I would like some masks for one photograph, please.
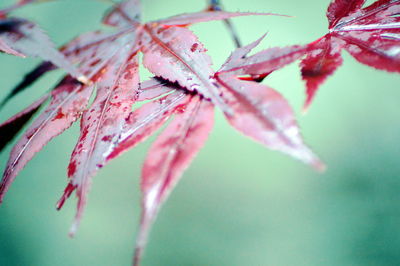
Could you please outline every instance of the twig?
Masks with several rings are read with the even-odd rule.
[[[235,28],[229,19],[225,19],[224,22],[234,42],[236,47],[238,48],[242,46],[239,37]],[[209,5],[208,10],[211,11],[222,11],[223,9],[222,5],[220,1],[221,0],[209,0]]]

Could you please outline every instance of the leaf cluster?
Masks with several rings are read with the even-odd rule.
[[[333,0],[328,8],[329,32],[310,44],[271,48],[249,55],[265,36],[245,46],[236,48],[216,72],[211,67],[212,62],[206,49],[193,32],[188,29],[192,24],[214,20],[224,20],[236,36],[229,19],[240,16],[266,16],[278,14],[229,12],[223,11],[218,1],[211,1],[211,5],[205,11],[175,16],[145,23],[141,23],[141,9],[139,0],[128,0],[114,5],[105,15],[101,22],[113,28],[112,32],[96,31],[82,34],[59,49],[54,48],[49,38],[34,22],[10,16],[10,12],[36,0],[23,0],[10,7],[0,11],[0,51],[20,57],[31,56],[43,58],[43,62],[27,75],[11,92],[3,104],[48,72],[58,68],[64,69],[68,73],[53,89],[35,101],[29,106],[0,125],[0,149],[4,148],[42,106],[43,110],[34,120],[12,149],[0,187],[0,202],[18,174],[31,159],[52,139],[60,134],[75,122],[80,120],[80,135],[72,154],[68,169],[69,181],[57,205],[58,210],[75,190],[78,200],[77,212],[70,234],[75,234],[83,214],[92,178],[96,172],[110,161],[155,133],[165,124],[168,124],[152,145],[143,164],[141,180],[142,198],[142,214],[137,241],[134,263],[138,265],[152,224],[162,204],[205,142],[213,126],[214,108],[220,109],[231,126],[240,132],[270,149],[285,153],[319,170],[323,170],[324,165],[303,141],[292,110],[287,101],[276,91],[261,82],[270,74],[297,60],[301,60],[300,66],[302,77],[305,81],[307,98],[304,107],[308,108],[318,88],[342,63],[341,51],[345,50],[361,63],[385,71],[400,72],[400,0],[379,0],[364,8],[364,0]],[[155,76],[149,80],[141,81],[138,70],[141,63]],[[134,103],[145,102],[141,107],[132,110]],[[95,97],[94,102],[89,102],[93,93]],[[140,53],[144,57],[140,63]]]

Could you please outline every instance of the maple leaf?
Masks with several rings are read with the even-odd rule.
[[[329,23],[329,33],[309,45],[310,51],[306,57],[301,61],[301,68],[302,78],[306,81],[307,97],[303,109],[307,109],[313,99],[318,88],[342,63],[341,51],[344,49],[352,55],[359,62],[374,68],[391,72],[400,72],[400,0],[379,0],[368,6],[362,8],[366,0],[333,0],[329,6],[327,12],[327,16]]]
[[[8,140],[18,131],[9,129],[11,124],[24,124],[47,98],[51,98],[50,103],[36,119],[13,148],[0,187],[0,203],[15,178],[29,160],[53,138],[60,134],[80,118],[81,133],[72,154],[68,169],[69,182],[57,204],[57,209],[61,208],[69,196],[75,191],[78,198],[77,211],[70,234],[74,235],[82,218],[92,178],[97,171],[110,161],[156,132],[168,120],[173,119],[151,147],[143,167],[141,179],[142,196],[142,214],[136,247],[135,264],[139,263],[151,226],[161,206],[183,173],[205,142],[213,124],[214,106],[219,107],[229,122],[234,128],[271,149],[280,151],[322,170],[323,164],[303,142],[291,108],[284,98],[276,91],[257,82],[272,72],[302,57],[310,49],[305,46],[295,46],[272,48],[247,56],[252,49],[259,44],[262,38],[233,52],[219,71],[215,72],[211,67],[212,62],[203,45],[187,27],[194,23],[251,15],[271,15],[271,13],[248,13],[217,11],[205,11],[175,16],[142,24],[140,20],[140,2],[135,0],[129,0],[116,5],[104,16],[103,23],[116,28],[114,33],[92,32],[82,35],[61,48],[62,54],[92,81],[86,85],[78,82],[69,74],[49,93],[32,105],[0,126],[0,132],[7,132]],[[12,94],[19,92],[45,73],[56,68],[56,64],[42,63],[13,90]],[[139,83],[139,53],[143,53],[143,64],[157,78]],[[133,104],[144,100],[149,101],[139,108],[131,111]],[[88,106],[91,93],[96,93],[94,101]]]
[[[22,0],[11,6],[0,11],[0,52],[4,52],[10,54],[22,57],[29,56],[38,57],[51,62],[59,67],[64,69],[71,75],[84,83],[88,82],[87,78],[79,71],[66,59],[64,55],[54,48],[53,44],[48,37],[39,26],[32,22],[21,18],[9,17],[9,13],[14,10],[27,4],[34,2],[38,2],[38,0]]]

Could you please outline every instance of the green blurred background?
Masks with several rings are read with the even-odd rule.
[[[280,153],[270,151],[235,132],[218,112],[215,128],[206,145],[190,167],[162,210],[153,229],[142,265],[369,265],[400,265],[400,110],[400,76],[374,70],[358,63],[348,55],[344,53],[344,65],[323,85],[307,115],[300,114],[304,93],[297,62],[269,77],[265,82],[285,95],[295,110],[305,139],[329,166],[324,175]],[[55,212],[55,205],[66,184],[66,166],[80,129],[74,126],[47,146],[31,161],[12,186],[0,211],[0,266],[29,265],[39,266],[70,265],[130,265],[138,220],[140,192],[138,188],[141,165],[150,142],[146,142],[108,165],[95,177],[84,219],[75,240],[66,236],[75,211],[76,198],[72,197],[61,212]],[[260,47],[265,48],[278,45],[303,44],[317,39],[326,32],[327,24],[325,16],[328,0],[309,0],[305,1],[225,0],[224,5],[229,11],[251,11],[284,13],[295,17],[246,17],[234,19],[234,23],[244,43],[251,42],[268,31],[268,36]],[[29,6],[14,13],[38,22],[59,46],[79,33],[99,28],[100,15],[110,6],[105,2],[90,0],[60,0],[53,2]],[[192,27],[206,46],[217,68],[234,48],[222,22],[209,22]],[[0,99],[40,60],[0,55]],[[185,12],[201,10],[205,5],[205,1],[161,0],[144,0],[143,5],[145,21]],[[59,71],[51,74],[17,97],[0,114],[1,122],[21,109],[51,87],[64,74]],[[0,155],[0,170],[5,168],[9,148]],[[11,4],[12,0],[1,0],[0,8]]]

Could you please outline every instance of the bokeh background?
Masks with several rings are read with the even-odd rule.
[[[310,266],[319,265],[400,265],[400,111],[400,76],[374,70],[358,63],[348,55],[344,53],[344,65],[323,85],[307,115],[301,115],[300,111],[304,97],[304,85],[300,78],[297,62],[273,74],[263,82],[282,92],[293,106],[306,141],[328,164],[327,172],[320,174],[299,162],[276,152],[270,151],[237,133],[229,126],[220,113],[216,113],[216,126],[208,142],[190,167],[162,210],[153,229],[142,265],[298,265]],[[0,266],[28,265],[37,266],[130,265],[138,220],[140,192],[138,188],[141,165],[152,139],[109,164],[95,177],[84,219],[75,240],[66,236],[75,211],[76,198],[72,197],[61,212],[55,212],[55,205],[66,184],[66,166],[80,129],[75,125],[43,149],[18,176],[0,209]],[[268,36],[260,48],[297,44],[304,44],[320,37],[326,32],[327,22],[324,16],[329,0],[310,0],[304,1],[224,0],[225,8],[232,11],[276,12],[295,16],[291,18],[277,17],[249,17],[237,18],[233,21],[244,43],[251,42],[268,31]],[[46,30],[56,44],[60,45],[80,33],[98,28],[101,14],[110,6],[106,2],[91,0],[60,0],[52,2],[28,6],[14,13],[33,20]],[[209,22],[191,27],[206,46],[217,68],[235,47],[221,22]],[[143,0],[144,20],[156,19],[180,13],[200,10],[205,7],[205,1],[161,0]],[[0,99],[39,61],[0,55]],[[63,73],[58,71],[48,75],[30,89],[17,97],[0,112],[0,121],[4,120],[50,89]],[[11,146],[0,155],[0,170],[4,169]],[[8,6],[13,0],[1,0],[0,7]],[[144,78],[149,74],[142,72]]]

